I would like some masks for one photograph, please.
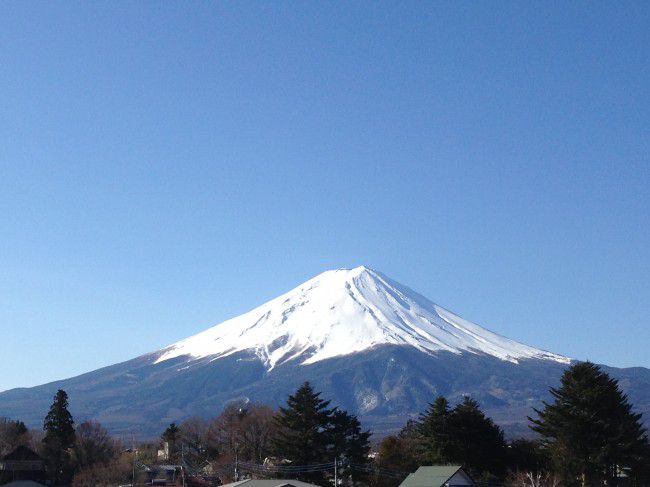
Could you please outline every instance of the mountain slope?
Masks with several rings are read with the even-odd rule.
[[[568,358],[533,348],[495,334],[448,311],[402,285],[373,270],[362,266],[352,269],[342,269],[324,272],[294,289],[246,313],[168,347],[157,360],[158,364],[173,357],[187,356],[189,360],[204,357],[220,358],[245,350],[252,350],[266,365],[269,370],[282,363],[300,357],[302,364],[314,363],[334,357],[356,353],[381,345],[406,345],[427,353],[446,351],[458,354],[463,352],[482,353],[515,363],[521,359],[536,358],[568,363]]]
[[[327,271],[262,306],[159,351],[66,380],[27,389],[16,389],[0,393],[0,414],[20,419],[32,426],[39,426],[58,387],[69,392],[71,408],[77,420],[96,419],[117,433],[134,431],[143,436],[157,436],[167,424],[193,415],[214,416],[231,400],[252,400],[278,405],[303,381],[309,380],[337,405],[359,414],[364,424],[380,434],[395,429],[422,410],[439,393],[454,401],[469,393],[511,434],[526,432],[526,416],[548,396],[548,388],[555,385],[570,359],[506,339],[463,319],[376,271],[360,267],[349,270]],[[640,411],[650,411],[650,369],[610,369]]]

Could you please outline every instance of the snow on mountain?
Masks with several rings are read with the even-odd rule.
[[[309,364],[331,358],[360,352],[384,344],[409,346],[430,354],[440,351],[446,351],[458,354],[465,352],[489,355],[505,361],[516,363],[521,359],[542,359],[562,363],[570,362],[569,358],[534,348],[495,334],[448,311],[408,288],[369,268],[361,266],[356,268],[326,271],[288,292],[242,315],[228,320],[205,331],[174,344],[161,351],[155,363],[186,356],[190,360],[208,357],[214,360],[245,350],[253,351],[265,364],[269,370],[289,360],[299,359],[301,364]]]

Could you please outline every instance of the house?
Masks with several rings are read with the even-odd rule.
[[[158,461],[168,461],[170,458],[170,447],[169,442],[163,442],[162,444],[162,448],[158,449],[157,452],[157,457]]]
[[[226,484],[220,487],[318,487],[313,484],[291,479],[246,479],[248,480],[243,480]]]
[[[45,463],[43,459],[32,450],[25,446],[19,446],[11,452],[0,459],[0,483],[11,481],[24,480],[39,481],[45,477]]]
[[[159,486],[171,486],[182,485],[182,481],[184,474],[183,467],[180,465],[148,465],[143,466],[145,471],[148,485]]]
[[[207,476],[193,474],[189,474],[182,465],[147,465],[141,464],[141,469],[145,475],[145,484],[148,486],[156,486],[177,487],[181,486],[188,487],[210,487],[220,485],[220,480]]]
[[[409,474],[399,487],[443,487],[466,486],[474,486],[475,484],[469,475],[464,471],[462,466],[425,466],[419,467],[415,473]]]
[[[45,485],[43,484],[29,480],[16,480],[2,485],[2,487],[42,487]]]

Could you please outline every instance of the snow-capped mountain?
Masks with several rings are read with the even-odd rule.
[[[545,359],[567,364],[571,360],[566,357],[536,349],[495,334],[448,311],[408,288],[365,266],[326,271],[288,292],[246,313],[172,345],[163,351],[156,363],[182,356],[191,359],[210,357],[214,360],[246,350],[252,350],[264,363],[269,370],[280,364],[299,358],[301,364],[311,364],[332,358],[360,352],[382,345],[398,345],[409,346],[426,353],[445,351],[457,354],[464,352],[481,353],[514,363],[521,359]]]
[[[246,313],[155,352],[72,378],[28,389],[16,389],[0,393],[0,415],[23,420],[32,427],[40,425],[58,387],[68,391],[72,411],[78,421],[95,418],[114,432],[138,432],[143,436],[155,437],[171,422],[179,422],[190,416],[214,417],[230,400],[249,400],[278,405],[306,379],[334,403],[357,415],[379,435],[398,428],[425,408],[438,394],[446,395],[452,402],[471,394],[509,434],[526,433],[526,416],[548,396],[549,387],[555,386],[570,359],[510,340],[464,319],[376,271],[363,267],[326,271],[290,291]],[[650,370],[642,368],[616,369],[611,367],[605,369],[618,379],[640,412],[650,412]]]

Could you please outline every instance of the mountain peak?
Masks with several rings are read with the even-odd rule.
[[[315,277],[314,279],[325,274],[331,273],[335,273],[340,275],[351,276],[357,276],[363,273],[376,274],[376,271],[364,265],[360,265],[352,268],[341,268],[329,270],[323,272]]]
[[[412,347],[428,354],[444,351],[457,354],[466,353],[487,354],[509,362],[531,358],[568,362],[568,358],[533,348],[495,334],[450,312],[410,289],[361,264],[356,268],[325,271],[288,292],[244,314],[226,321],[194,336],[171,345],[157,354],[157,363],[176,357],[185,357],[189,360],[208,358],[215,360],[242,351],[253,351],[271,369],[289,360],[298,360],[304,365],[335,357],[364,351],[380,345],[398,345]]]

